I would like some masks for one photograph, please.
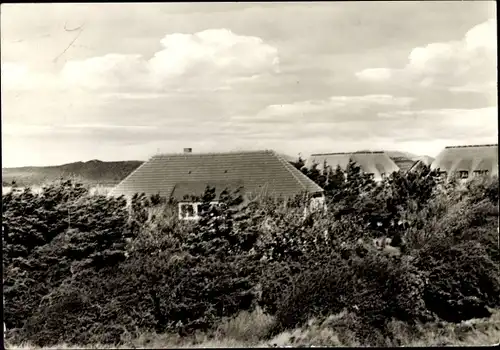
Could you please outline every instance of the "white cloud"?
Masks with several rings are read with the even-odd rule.
[[[54,128],[50,126],[46,125],[36,125],[22,124],[6,123],[2,123],[2,136],[9,136],[18,137],[29,136],[33,135],[40,136],[44,135],[48,136],[53,132]]]
[[[478,82],[466,83],[463,85],[450,88],[450,91],[455,92],[473,92],[480,93],[486,91],[490,91],[493,93],[497,87],[497,83],[495,81],[491,81],[489,82],[482,82],[484,83]]]
[[[22,63],[8,62],[1,62],[1,82],[2,90],[15,90],[22,91],[43,88],[49,88],[54,87],[56,83],[53,76],[47,73],[41,73],[33,71],[28,65]]]
[[[356,75],[359,79],[363,80],[372,81],[382,81],[390,79],[392,75],[392,73],[391,69],[385,68],[370,68],[356,73]]]
[[[19,64],[10,62],[6,62],[1,64],[1,72],[2,84],[11,84],[26,77],[28,74],[28,68],[24,65]]]
[[[261,120],[269,122],[274,121],[281,121],[285,122],[299,119],[304,120],[313,121],[319,119],[320,121],[325,119],[339,121],[352,121],[352,116],[356,116],[359,119],[373,118],[373,115],[369,115],[370,111],[379,111],[394,107],[405,108],[412,103],[414,99],[409,97],[397,97],[390,95],[366,95],[362,96],[333,96],[325,100],[318,100],[302,101],[289,104],[277,105],[271,105],[262,110],[255,116],[245,116],[235,117],[235,120],[246,120],[252,122],[257,120]],[[363,117],[363,113],[369,114]]]
[[[165,36],[161,41],[163,49],[155,54],[149,62],[154,73],[167,78],[180,75],[188,74],[193,71],[202,72],[207,69],[216,70],[225,75],[231,70],[231,75],[240,76],[250,76],[263,71],[273,70],[278,67],[279,61],[277,49],[263,42],[260,38],[249,36],[240,36],[226,29],[212,29],[192,34],[174,34]]]
[[[104,99],[127,100],[151,100],[160,99],[171,95],[166,93],[144,92],[145,93],[137,92],[132,93],[124,92],[112,92],[108,93],[103,93],[98,96]]]
[[[290,140],[302,145],[304,140],[317,138],[326,140],[321,148],[321,143],[313,142],[302,150],[318,152],[352,151],[362,149],[400,149],[421,154],[435,155],[443,147],[449,144],[490,143],[496,139],[498,124],[497,118],[498,107],[471,109],[432,109],[412,110],[413,99],[406,97],[396,97],[389,95],[367,95],[365,96],[334,96],[326,100],[318,101],[303,101],[285,105],[272,105],[265,108],[255,116],[243,116],[232,118],[233,122],[242,126],[243,138],[252,138],[288,144]]]
[[[118,89],[121,87],[140,87],[147,83],[148,73],[146,62],[141,55],[108,54],[100,57],[96,57],[81,61],[68,61],[63,68],[61,72],[61,78],[68,87],[74,86],[92,89],[106,89],[104,88]]]
[[[254,79],[262,73],[275,73],[279,71],[279,59],[277,49],[263,42],[261,38],[238,35],[226,29],[211,29],[193,34],[168,34],[160,41],[162,48],[149,59],[137,54],[111,54],[84,60],[67,62],[61,73],[63,79],[67,86],[78,86],[89,89],[106,89],[121,90],[125,88],[144,89],[151,89],[176,88],[190,86],[200,89],[228,89],[227,84],[233,80],[242,82],[246,79]]]
[[[121,92],[133,93],[143,91],[173,90],[194,91],[216,91],[231,90],[231,85],[253,81],[267,74],[279,73],[279,61],[278,50],[257,37],[238,35],[226,29],[210,29],[192,34],[169,33],[160,42],[162,48],[149,59],[140,54],[127,54],[113,53],[81,60],[68,60],[59,73],[41,73],[30,70],[28,66],[18,63],[2,62],[2,87],[8,90],[24,90],[46,88],[76,89]]]
[[[407,142],[414,140],[419,141],[448,140],[455,144],[464,144],[471,143],[473,139],[478,143],[489,143],[497,138],[498,122],[498,107],[486,107],[488,108],[470,109],[450,109],[428,110],[402,111],[395,111],[378,114],[381,123],[381,127],[392,128],[398,132],[393,136],[396,141]]]
[[[493,18],[470,29],[461,41],[456,41],[432,43],[423,47],[415,47],[409,55],[407,65],[400,69],[378,68],[370,68],[356,73],[358,79],[366,81],[393,82],[399,85],[409,85],[416,84],[423,87],[435,87],[447,89],[451,91],[471,91],[471,86],[475,92],[491,92],[491,86],[496,82],[496,50],[497,46],[496,33],[496,22]]]

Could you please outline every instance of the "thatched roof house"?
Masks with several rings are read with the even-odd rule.
[[[273,151],[259,151],[216,153],[192,153],[189,148],[185,153],[157,155],[141,165],[111,191],[111,195],[123,195],[130,197],[137,193],[144,193],[148,195],[157,195],[183,201],[186,195],[201,196],[207,186],[216,188],[216,201],[223,189],[234,190],[241,188],[243,196],[258,195],[274,197],[291,198],[302,193],[308,194],[312,197],[323,197],[323,190],[281,156]]]
[[[485,145],[475,145],[453,146],[446,147],[436,158],[431,165],[431,169],[439,169],[447,179],[455,175],[463,179],[467,179],[479,175],[498,176],[498,144],[487,144]]]
[[[393,160],[384,152],[375,152],[363,151],[365,152],[337,153],[313,154],[307,159],[305,166],[310,169],[316,163],[319,170],[323,169],[325,163],[334,170],[338,166],[345,171],[350,160],[355,161],[357,165],[359,165],[364,173],[372,175],[375,181],[380,181],[385,177],[390,175],[391,173],[399,171],[399,168]]]

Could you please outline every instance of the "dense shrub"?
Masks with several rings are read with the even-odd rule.
[[[348,309],[355,313],[368,325],[382,330],[388,320],[393,318],[409,322],[426,321],[433,318],[427,310],[422,296],[426,283],[425,276],[418,271],[408,260],[397,257],[389,257],[378,251],[371,249],[361,256],[355,253],[344,259],[340,256],[330,256],[327,262],[320,267],[314,267],[306,269],[296,277],[288,296],[281,304],[277,312],[277,330],[288,329],[301,325],[312,317],[323,317]]]
[[[126,262],[118,269],[95,272],[86,271],[75,278],[68,279],[44,298],[35,315],[24,328],[28,339],[41,345],[53,345],[64,341],[78,344],[95,343],[114,344],[119,343],[124,332],[137,335],[139,330],[143,332],[178,332],[182,335],[197,330],[210,330],[222,319],[233,315],[242,310],[250,309],[254,300],[254,291],[246,276],[248,272],[239,270],[235,263],[213,260],[207,261],[189,256],[163,252],[156,255]]]
[[[28,190],[18,194],[10,192],[3,204],[3,224],[7,227],[8,235],[5,241],[3,254],[4,258],[4,296],[7,301],[5,308],[5,322],[8,327],[22,327],[23,323],[34,313],[42,297],[49,293],[63,281],[77,271],[86,268],[100,268],[119,263],[125,259],[126,251],[126,239],[135,235],[129,228],[129,215],[123,199],[111,199],[101,196],[89,196],[87,191],[81,186],[67,182],[47,187],[39,194],[34,194]]]
[[[201,199],[201,219],[197,222],[178,221],[175,201],[157,196],[136,195],[127,203],[125,199],[91,195],[86,187],[69,181],[53,184],[36,193],[26,190],[3,195],[2,217],[6,230],[3,249],[5,313],[6,324],[18,341],[29,340],[39,345],[101,343],[120,343],[127,337],[150,332],[175,332],[182,335],[199,331],[216,330],[221,321],[225,322],[243,310],[261,310],[276,319],[273,332],[298,327],[313,318],[327,321],[330,314],[346,311],[348,320],[334,322],[336,327],[357,338],[360,344],[382,345],[391,334],[390,322],[402,322],[407,325],[437,319],[454,322],[489,315],[488,307],[500,307],[500,286],[498,236],[498,182],[476,181],[463,185],[457,182],[442,184],[426,166],[411,174],[394,173],[378,185],[362,174],[356,164],[350,163],[346,175],[340,170],[303,170],[326,190],[328,212],[307,212],[303,195],[286,202],[264,198],[244,201],[238,192],[221,191],[219,206],[212,206],[216,191],[208,187]]]
[[[415,266],[425,273],[429,281],[424,291],[423,295],[427,308],[441,318],[448,321],[457,322],[469,319],[486,317],[490,315],[487,306],[493,308],[500,306],[500,282],[499,267],[489,257],[484,247],[478,242],[466,242],[455,245],[450,243],[451,239],[433,240],[419,252]]]

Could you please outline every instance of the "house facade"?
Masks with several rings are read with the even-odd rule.
[[[192,196],[198,197],[202,196],[207,186],[215,188],[215,198],[212,204],[217,205],[221,194],[224,190],[234,191],[239,189],[245,201],[259,196],[266,197],[292,198],[300,194],[305,194],[313,207],[319,202],[324,201],[323,190],[311,180],[280,155],[271,150],[239,152],[213,153],[193,153],[191,149],[185,149],[183,153],[158,155],[154,156],[134,171],[111,191],[110,195],[115,196],[123,195],[129,198],[138,193],[143,193],[147,195],[159,195],[166,198],[171,198],[177,201],[179,218],[183,220],[197,220],[201,203],[185,199]]]
[[[319,171],[323,170],[325,162],[327,166],[334,170],[339,166],[342,170],[346,170],[349,161],[355,161],[364,173],[369,175],[376,181],[380,181],[391,174],[391,173],[399,171],[399,168],[393,160],[384,152],[370,152],[335,153],[312,154],[306,161],[305,165],[309,170],[316,164]]]
[[[498,176],[498,144],[486,144],[484,145],[474,145],[452,146],[448,146],[439,154],[431,165],[431,169],[438,170],[443,178],[448,180],[455,176],[464,181],[481,176]]]

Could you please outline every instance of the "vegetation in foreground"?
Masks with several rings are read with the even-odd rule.
[[[102,346],[157,346],[247,346],[268,344],[287,345],[437,345],[441,342],[458,344],[492,342],[498,337],[498,315],[491,310],[500,309],[500,287],[498,235],[498,181],[477,180],[464,185],[454,182],[444,184],[427,168],[405,175],[396,172],[379,185],[362,175],[356,164],[350,164],[345,178],[341,169],[324,174],[314,169],[306,174],[325,189],[329,203],[329,211],[310,213],[304,218],[304,201],[300,197],[287,203],[263,198],[242,207],[238,193],[224,193],[221,207],[209,206],[215,191],[208,189],[203,197],[202,218],[197,224],[177,221],[175,203],[157,197],[135,196],[129,208],[124,199],[91,194],[85,186],[68,181],[53,184],[34,194],[28,189],[3,195],[2,219],[8,232],[3,247],[5,315],[8,344],[28,344],[46,347],[98,344]],[[482,319],[470,326],[467,320]]]
[[[157,334],[153,332],[145,333],[134,339],[125,337],[121,344],[100,344],[78,345],[59,344],[43,348],[48,349],[99,349],[116,348],[120,349],[141,348],[159,349],[170,348],[245,347],[282,347],[335,346],[350,347],[361,346],[355,336],[346,325],[350,316],[344,312],[330,317],[321,323],[312,318],[306,326],[283,332],[269,339],[265,339],[265,335],[271,328],[274,321],[273,317],[263,313],[259,308],[251,312],[243,311],[236,316],[221,323],[214,331],[209,333],[205,332],[182,337],[177,334]],[[444,322],[435,322],[424,325],[420,324],[415,327],[410,327],[403,322],[391,321],[389,325],[390,335],[385,341],[385,346],[412,346],[416,347],[435,346],[478,346],[500,344],[500,311],[493,310],[491,318],[470,320],[456,324]],[[6,349],[36,349],[41,348],[28,343],[13,345],[6,343]]]

